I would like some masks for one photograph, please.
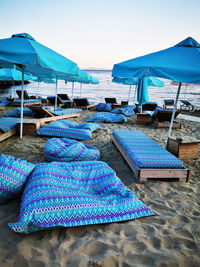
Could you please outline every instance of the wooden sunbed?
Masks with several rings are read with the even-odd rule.
[[[96,107],[97,103],[90,103],[87,98],[74,98],[73,101],[75,104],[77,108],[85,109],[88,110],[93,108]]]
[[[152,116],[152,120],[153,120],[156,127],[157,128],[169,128],[170,123],[173,111],[171,110],[157,110],[155,114]],[[173,124],[173,129],[179,129],[181,128],[181,124],[176,121],[174,121]],[[177,117],[180,112],[176,110],[174,120]]]
[[[114,143],[134,173],[137,179],[138,183],[146,183],[148,179],[178,179],[180,183],[181,182],[187,182],[189,178],[189,169],[185,167],[183,168],[176,168],[178,169],[170,168],[139,168],[132,158],[130,158],[130,157],[124,149],[123,147],[113,134],[112,133],[111,138],[112,142]]]

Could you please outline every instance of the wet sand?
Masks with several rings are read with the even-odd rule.
[[[95,146],[101,151],[101,160],[106,162],[116,171],[118,176],[128,188],[132,190],[136,196],[152,209],[157,215],[124,222],[59,229],[34,233],[29,235],[17,234],[10,231],[7,224],[16,221],[19,213],[20,198],[0,206],[0,266],[57,266],[172,266],[200,266],[200,158],[196,159],[184,160],[184,165],[190,168],[190,177],[188,183],[150,181],[145,184],[137,184],[133,173],[110,140],[110,135],[114,129],[121,129],[140,130],[164,147],[168,129],[156,129],[151,126],[136,125],[135,118],[131,117],[126,124],[101,124],[102,128],[93,133],[93,140],[83,142]],[[8,154],[34,163],[45,162],[44,146],[49,137],[25,136],[21,140],[16,135],[0,143],[0,153]],[[200,123],[177,119],[182,125],[181,130],[173,130],[173,134],[180,136],[190,136],[200,139]],[[72,120],[81,123],[95,112],[84,111],[79,118]]]

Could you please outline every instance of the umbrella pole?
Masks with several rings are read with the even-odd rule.
[[[72,95],[71,99],[72,97],[71,108],[73,104],[73,99],[74,87],[74,82],[72,82]]]
[[[136,96],[137,84],[135,85],[135,89],[133,101],[133,106],[135,101]]]
[[[128,99],[128,103],[129,103],[131,90],[131,84],[129,87]]]
[[[172,128],[175,115],[175,114],[177,107],[178,100],[181,88],[182,83],[180,81],[179,84],[178,89],[175,102],[173,111],[172,115],[169,129],[166,143],[166,148],[165,146],[166,150],[168,146],[168,140],[171,134],[171,132]]]
[[[82,83],[80,83],[80,96],[81,98],[82,88]]]
[[[56,78],[56,84],[55,97],[55,105],[54,109],[56,112],[57,108],[57,76]]]
[[[37,97],[39,97],[39,83],[38,81],[37,93]]]
[[[23,108],[24,92],[24,70],[25,66],[23,64],[22,69],[22,85],[21,100],[21,113],[20,128],[20,139],[22,139],[23,133]]]

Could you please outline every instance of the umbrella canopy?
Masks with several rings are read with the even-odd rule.
[[[121,84],[130,85],[137,85],[137,100],[139,104],[143,104],[148,102],[149,99],[148,94],[148,86],[156,86],[160,87],[164,86],[164,83],[160,80],[154,77],[135,78],[126,78],[114,77],[112,81],[113,82]],[[128,100],[129,102],[131,86],[129,90],[129,95]]]
[[[112,73],[112,76],[125,77],[125,78],[138,77],[151,76],[164,78],[177,81],[186,83],[199,84],[200,82],[200,44],[192,38],[189,37],[181,42],[170,48],[153,53],[140,57],[122,62],[114,65]]]
[[[77,64],[68,59],[36,41],[33,37],[26,33],[20,34],[14,34],[11,38],[1,39],[0,42],[0,67],[13,68],[14,65],[17,65],[20,70],[23,64],[24,68],[24,71],[32,74],[36,76],[57,78],[58,79],[64,79],[68,76],[75,76],[77,72]]]
[[[22,79],[22,72],[18,70],[17,71],[14,67],[14,69],[10,69],[2,68],[0,72],[0,80],[3,81],[21,81]],[[35,79],[37,78],[30,75],[25,74],[24,76],[24,80],[30,80]]]
[[[112,83],[113,82],[120,84],[130,85],[134,85],[138,84],[140,78],[125,78],[115,77],[112,79]],[[147,77],[147,80],[148,86],[155,86],[160,87],[164,86],[164,83],[160,80],[154,77]]]
[[[133,59],[114,65],[112,73],[113,76],[126,77],[124,78],[135,77],[140,77],[151,76],[160,77],[172,80],[179,81],[179,83],[173,112],[168,134],[167,142],[168,144],[168,139],[171,133],[174,117],[181,88],[181,82],[187,83],[198,84],[200,83],[200,45],[197,41],[190,37],[189,37],[174,46],[167,49],[163,50],[140,57]]]
[[[23,120],[23,98],[24,76],[24,72],[29,73],[35,76],[40,77],[56,78],[56,90],[57,88],[57,79],[64,79],[69,76],[75,76],[77,73],[77,64],[57,53],[45,46],[37,42],[33,37],[26,33],[20,34],[14,34],[11,38],[1,39],[0,42],[0,67],[11,68],[15,66],[21,70],[22,70],[22,87],[21,110],[20,135],[20,138],[22,138]]]

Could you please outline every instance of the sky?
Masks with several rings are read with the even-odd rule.
[[[114,64],[140,56],[170,47],[190,36],[200,42],[200,21],[199,17],[200,9],[200,0],[97,0],[0,0],[0,8],[1,12],[0,21],[1,28],[0,35],[0,39],[5,38],[9,38],[13,34],[27,32],[39,42],[77,63],[81,69],[112,69]]]

